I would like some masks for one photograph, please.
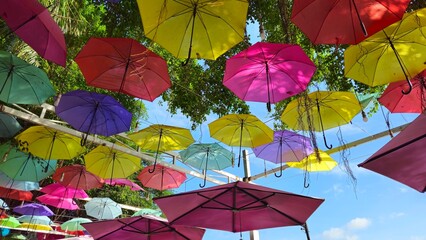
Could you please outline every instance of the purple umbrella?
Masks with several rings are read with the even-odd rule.
[[[275,174],[276,177],[282,177],[282,166],[283,162],[298,162],[304,158],[310,155],[313,151],[311,143],[310,138],[287,130],[280,131],[274,131],[274,138],[273,142],[254,148],[253,149],[254,154],[258,157],[272,162],[281,164],[280,173],[279,175]]]
[[[35,203],[28,203],[30,204],[25,204],[21,206],[18,206],[13,209],[13,211],[22,215],[39,216],[53,216],[54,214],[49,208],[41,204]]]
[[[112,97],[107,95],[80,90],[76,90],[63,94],[60,98],[59,102],[56,107],[56,114],[62,119],[70,124],[74,128],[79,131],[89,134],[96,134],[104,136],[109,136],[127,131],[130,129],[132,114],[126,110],[123,106]],[[82,141],[83,146],[87,139],[87,134]]]

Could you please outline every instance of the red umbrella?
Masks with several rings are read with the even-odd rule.
[[[72,165],[63,167],[57,169],[53,175],[52,178],[59,183],[67,187],[70,187],[78,189],[88,190],[94,188],[101,188],[105,180],[86,170],[86,167],[81,165]]]
[[[410,1],[411,0],[390,0],[384,1],[368,0],[295,0],[293,5],[291,18],[292,22],[300,28],[314,44],[356,44],[365,39],[368,35],[372,35],[387,26],[401,19]]]
[[[300,225],[305,226],[307,220],[316,209],[321,205],[324,200],[282,191],[248,183],[238,181],[228,184],[158,198],[154,198],[154,201],[160,208],[167,217],[171,224],[193,226],[215,229],[234,232],[238,232],[277,227]]]
[[[31,201],[33,196],[33,194],[29,191],[24,191],[13,189],[0,187],[0,197],[11,199],[19,200],[24,201]]]
[[[80,208],[79,207],[75,201],[71,198],[69,198],[59,197],[47,194],[45,194],[36,198],[39,202],[48,205],[61,209],[73,210],[77,210]]]
[[[129,38],[91,38],[82,49],[75,59],[85,77],[87,84],[93,86],[127,94],[145,100],[152,101],[160,95],[172,85],[168,73],[167,64],[165,60],[134,40]]]
[[[410,88],[406,80],[395,82],[390,83],[381,96],[378,100],[381,104],[387,108],[390,112],[395,113],[421,113],[425,110],[426,106],[426,70],[425,70],[409,81],[413,84],[411,92],[407,94],[402,93],[405,92]]]
[[[105,184],[108,184],[113,186],[117,185],[122,186],[127,186],[131,189],[129,190],[138,191],[145,191],[144,189],[132,181],[124,178],[115,178],[111,179],[107,179],[105,180]]]
[[[165,190],[169,189],[178,188],[186,179],[185,173],[180,172],[167,167],[161,165],[157,165],[157,167],[153,166],[149,166],[144,168],[137,177],[145,187],[148,187],[159,190]]]
[[[66,187],[59,183],[52,183],[42,188],[40,191],[41,192],[54,196],[65,198],[75,198],[80,199],[89,198],[89,197],[85,191],[81,189],[77,189],[70,187]]]
[[[401,132],[365,161],[357,166],[365,168],[383,175],[402,183],[421,192],[426,192],[426,152],[423,150],[426,143],[426,128],[424,127],[426,123],[426,114],[421,114]]]
[[[0,4],[0,15],[12,31],[15,33],[41,56],[46,59],[65,67],[66,63],[66,45],[64,36],[61,30],[57,24],[52,18],[48,10],[36,0],[2,0]]]

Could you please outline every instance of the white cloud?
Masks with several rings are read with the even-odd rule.
[[[352,219],[347,225],[347,228],[351,230],[360,229],[364,229],[370,226],[371,222],[369,219],[365,218],[354,218],[356,219]]]
[[[323,231],[322,236],[324,240],[358,240],[359,238],[354,231],[364,229],[370,226],[372,221],[366,218],[355,218],[351,220],[348,223],[342,227],[334,227],[327,230]]]
[[[325,239],[344,239],[345,231],[343,229],[339,228],[332,228],[328,230],[327,230],[322,233],[323,237],[325,237]]]

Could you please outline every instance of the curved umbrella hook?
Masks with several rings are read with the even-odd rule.
[[[283,170],[282,152],[282,138],[280,138],[279,148],[280,160],[280,172],[279,174],[275,173],[274,172],[275,177],[280,178],[282,176]]]
[[[321,115],[320,108],[319,104],[318,99],[316,99],[317,109],[320,121],[321,128],[323,136],[325,146],[329,149],[332,149],[332,145],[330,144],[329,146],[327,143],[325,134],[324,129],[324,128]]]
[[[210,148],[208,146],[206,154],[206,162],[204,172],[204,177],[203,184],[199,184],[200,189],[201,188],[204,188],[206,185],[207,169],[208,165],[209,152]]]
[[[311,185],[310,184],[307,179],[307,175],[306,177],[307,173],[305,173],[304,180],[304,188],[307,188]]]
[[[161,142],[162,134],[163,134],[163,130],[161,127],[160,132],[159,139],[156,152],[156,156],[154,162],[153,169],[151,170],[152,169],[148,169],[148,172],[152,174],[153,173],[155,172],[156,164],[157,164],[158,154]]]
[[[408,91],[405,92],[404,90],[400,91],[405,95],[409,94],[412,90],[413,86],[411,82],[407,77],[406,80],[408,84],[409,88]]]

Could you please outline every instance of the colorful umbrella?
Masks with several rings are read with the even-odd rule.
[[[66,63],[66,45],[64,36],[61,30],[57,24],[52,18],[48,10],[36,0],[22,0],[18,1],[12,0],[5,0],[1,2],[0,15],[12,31],[36,51],[39,55],[48,60],[65,67]]]
[[[76,165],[71,165],[58,168],[52,177],[57,182],[66,187],[71,187],[77,189],[89,190],[90,189],[103,187],[102,186],[105,181],[98,176],[86,170],[86,166],[74,164]]]
[[[53,222],[50,218],[46,216],[28,215],[23,215],[19,217],[18,216],[17,220],[23,223],[37,224],[44,225],[52,225],[53,223]]]
[[[137,177],[145,187],[148,187],[162,191],[169,189],[178,188],[186,179],[185,173],[180,172],[170,168],[158,164],[158,167],[150,166],[145,167],[140,173]]]
[[[73,210],[77,210],[80,209],[76,202],[71,198],[59,197],[47,194],[45,194],[36,198],[38,201],[44,204],[55,207],[61,209]]]
[[[16,119],[15,117],[6,113],[0,112],[0,138],[10,138],[12,137],[22,129],[21,125],[19,123]]]
[[[1,218],[0,221],[0,227],[6,227],[15,228],[19,226],[20,224],[20,222],[14,217],[10,216],[6,218]]]
[[[347,124],[361,111],[361,105],[354,94],[350,92],[324,91],[318,91],[308,94],[307,99],[299,98],[291,101],[287,106],[282,114],[281,119],[290,128],[296,130],[309,130],[309,125],[311,125],[315,131],[322,131],[325,144],[327,148],[331,149],[332,145],[328,146],[327,143],[324,131],[336,127]]]
[[[398,81],[405,79],[409,84],[409,90],[404,93],[409,93],[412,87],[410,79],[420,73],[425,69],[424,60],[426,57],[426,38],[424,34],[426,27],[426,8],[404,14],[403,19],[385,28],[356,45],[351,46],[346,49],[344,54],[345,76],[370,86],[376,86]]]
[[[233,153],[216,143],[211,144],[194,144],[190,146],[186,149],[179,152],[182,162],[189,165],[201,170],[204,170],[204,183],[199,185],[200,187],[204,187],[206,183],[206,175],[205,171],[210,170],[221,170],[226,168],[232,166],[234,157]]]
[[[201,240],[205,232],[205,229],[185,226],[170,225],[165,218],[154,216],[137,216],[135,217],[123,218],[112,220],[89,223],[83,225],[92,236],[96,239],[110,240],[119,239],[128,239],[151,240],[169,239],[178,240]]]
[[[270,104],[281,101],[304,91],[309,83],[316,69],[315,65],[305,53],[301,47],[297,45],[275,43],[259,42],[230,58],[226,62],[226,67],[224,75],[223,84],[241,99],[246,101],[263,102],[267,102],[268,111],[271,111]]]
[[[21,201],[31,201],[33,196],[33,194],[29,191],[24,191],[13,189],[8,188],[0,187],[0,197],[9,199],[13,199]]]
[[[60,225],[62,229],[63,229],[66,231],[70,231],[85,230],[85,228],[80,224],[85,223],[89,223],[93,221],[87,218],[74,218],[65,222]]]
[[[132,181],[124,178],[115,178],[111,179],[107,179],[105,180],[105,184],[111,185],[114,186],[127,186],[131,189],[129,190],[138,191],[145,191],[144,189]]]
[[[203,1],[194,1],[190,0],[176,1],[167,1],[163,0],[157,1],[137,0],[142,20],[145,36],[156,42],[175,56],[182,59],[197,58],[209,59],[214,60],[244,39],[244,34],[246,23],[248,7],[248,0],[233,0],[223,1],[219,3],[213,0]],[[171,33],[173,33],[173,38],[169,38]]]
[[[279,131],[274,131],[274,138],[273,142],[262,145],[253,149],[254,154],[258,157],[271,162],[280,164],[280,175],[275,174],[276,177],[281,177],[283,168],[283,162],[299,161],[306,157],[313,152],[313,149],[309,138],[305,136],[286,130]]]
[[[358,0],[345,1],[341,0],[337,1],[333,0],[295,0],[292,8],[291,21],[301,29],[314,44],[356,44],[362,41],[368,36],[401,19],[410,1],[408,0],[389,0],[385,1],[367,0],[360,1]]]
[[[84,205],[84,206],[86,210],[86,214],[100,220],[107,219],[113,219],[117,217],[122,214],[122,211],[120,206],[115,202],[109,198],[93,198],[88,202]]]
[[[89,197],[86,192],[82,189],[78,189],[71,187],[66,187],[59,183],[54,183],[41,187],[40,192],[54,196],[62,198],[71,198],[82,199],[89,198]]]
[[[150,101],[153,101],[171,86],[171,82],[168,73],[167,64],[165,60],[133,39],[127,38],[91,38],[82,49],[76,57],[75,60],[79,66],[85,78],[88,85],[123,93],[131,96]]]
[[[407,91],[409,87],[405,80],[401,81],[395,82],[390,83],[378,100],[380,104],[384,106],[392,113],[421,113],[425,110],[426,106],[426,70],[425,70],[412,79],[410,80],[413,88],[410,94],[402,94]]]
[[[326,171],[330,171],[339,164],[325,152],[319,150],[319,154],[320,158],[319,160],[314,152],[305,158],[298,162],[287,162],[288,167],[297,168],[310,172]]]
[[[147,208],[143,208],[135,212],[132,216],[132,217],[139,216],[148,215],[160,217],[162,214],[163,213],[159,210],[156,210]]]
[[[154,151],[156,152],[153,171],[155,170],[155,168],[159,153],[162,152],[174,150],[180,150],[184,149],[193,143],[194,141],[193,137],[188,129],[178,127],[159,124],[154,124],[146,128],[140,130],[134,133],[128,134],[128,137],[138,145],[143,150]]]
[[[22,215],[39,216],[52,216],[55,214],[49,208],[41,204],[35,203],[29,203],[13,208],[13,211]]]
[[[111,147],[100,145],[94,149],[90,152],[84,156],[86,166],[87,170],[96,175],[102,178],[125,178],[137,171],[141,168],[141,162],[140,158],[134,156],[114,149]]]
[[[80,144],[84,145],[87,139],[87,134],[96,134],[104,136],[109,136],[124,132],[129,131],[132,118],[132,114],[125,109],[122,105],[111,96],[82,90],[75,90],[61,95],[60,100],[55,109],[56,114],[62,119],[71,125],[76,130],[86,133],[86,135]]]
[[[234,232],[239,232],[276,227],[300,225],[305,226],[307,220],[319,206],[323,203],[324,199],[320,199],[291,193],[248,183],[238,181],[231,183],[222,185],[168,196],[164,197],[154,198],[154,201],[160,208],[167,217],[170,223],[174,225],[183,225],[201,227]]]
[[[256,147],[273,141],[273,130],[271,129],[254,115],[246,114],[230,114],[222,117],[208,124],[210,136],[230,146],[239,146],[239,150],[238,167],[240,166],[241,152],[241,147]]]
[[[36,104],[38,105],[43,103],[50,97],[55,95],[55,91],[46,74],[44,71],[7,52],[0,51],[0,100],[7,103],[26,104]]]
[[[16,180],[9,177],[4,173],[1,170],[0,173],[0,187],[8,188],[18,190],[27,191],[38,190],[40,187],[38,182],[26,181]]]
[[[426,168],[425,161],[426,157],[424,149],[426,132],[424,126],[426,123],[426,115],[421,114],[402,131],[366,160],[358,165],[359,166],[370,170],[392,179],[408,186],[420,192],[426,192]]]
[[[53,231],[53,228],[51,226],[42,224],[27,223],[23,223],[18,227],[20,228],[36,230],[41,231]]]

